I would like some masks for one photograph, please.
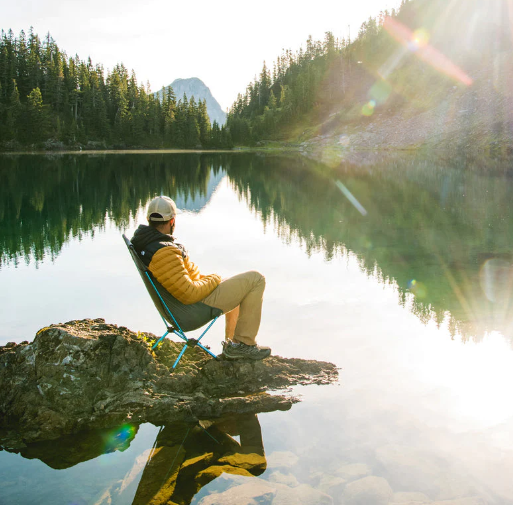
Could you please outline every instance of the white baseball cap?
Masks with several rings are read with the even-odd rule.
[[[163,222],[168,221],[177,215],[177,208],[175,202],[171,198],[164,196],[160,196],[154,198],[150,203],[148,207],[147,214],[147,219],[152,221]]]

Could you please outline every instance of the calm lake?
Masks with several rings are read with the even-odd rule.
[[[120,234],[131,235],[139,223],[145,222],[145,206],[158,193],[172,197],[183,212],[178,216],[175,234],[204,274],[216,272],[224,277],[255,268],[263,273],[267,281],[259,343],[271,346],[275,355],[332,361],[341,369],[338,385],[294,388],[303,400],[286,412],[261,413],[255,418],[233,417],[235,428],[217,426],[218,444],[202,429],[186,430],[181,426],[128,425],[109,432],[84,434],[16,452],[0,450],[0,504],[122,504],[151,503],[238,504],[435,504],[458,505],[513,504],[513,349],[513,175],[468,161],[405,155],[382,159],[371,155],[331,168],[303,157],[240,153],[226,154],[77,154],[0,156],[0,345],[33,339],[37,330],[50,324],[85,318],[105,318],[106,322],[162,335],[162,323],[128,255]],[[261,428],[264,455],[257,461],[230,463],[224,453],[245,436],[257,436]],[[218,322],[204,339],[219,354],[225,328]],[[163,457],[146,464],[154,446]]]

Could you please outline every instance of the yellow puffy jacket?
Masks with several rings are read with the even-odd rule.
[[[182,250],[174,245],[168,245],[157,250],[153,256],[149,266],[149,270],[161,285],[177,299],[184,304],[191,304],[200,301],[211,293],[221,283],[221,279],[217,274],[201,275],[197,266],[190,260],[188,256],[183,257]]]

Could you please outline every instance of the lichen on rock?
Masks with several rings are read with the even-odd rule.
[[[338,380],[338,370],[334,364],[310,360],[288,359],[275,356],[259,362],[215,360],[196,347],[188,349],[174,373],[171,366],[183,345],[166,339],[155,352],[150,349],[157,337],[149,333],[135,333],[124,327],[108,324],[102,319],[87,319],[48,326],[38,331],[33,342],[9,343],[0,349],[0,437],[14,444],[52,439],[87,429],[110,428],[127,421],[135,423],[150,422],[159,426],[174,421],[186,421],[218,417],[228,412],[253,413],[287,409],[299,399],[291,394],[267,394],[268,390],[284,389],[299,384],[327,384]]]

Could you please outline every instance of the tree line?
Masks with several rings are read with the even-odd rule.
[[[402,0],[398,9],[386,10],[364,22],[353,41],[350,37],[338,39],[328,31],[322,41],[307,40],[305,48],[295,52],[286,49],[270,68],[264,63],[262,70],[247,87],[246,91],[238,95],[228,114],[227,124],[235,144],[250,145],[261,140],[298,138],[322,134],[323,127],[330,129],[338,123],[362,120],[362,116],[371,116],[379,109],[383,113],[399,108],[408,102],[419,108],[428,108],[442,100],[457,82],[415,56],[418,44],[428,43],[429,31],[420,31],[418,35],[412,30],[426,26],[434,32],[433,12],[444,9],[447,5],[441,0],[429,0],[422,2],[411,0]],[[453,31],[464,28],[455,28],[448,36],[452,34],[452,40],[434,40],[435,45],[440,43],[449,57],[466,67],[476,67],[476,61],[462,59],[463,51],[459,39],[464,40],[464,32],[455,37]],[[390,18],[412,35],[412,46],[404,49],[387,29],[387,22]],[[478,68],[482,68],[483,56],[475,56]]]
[[[27,37],[23,30],[17,38],[11,30],[1,33],[0,44],[0,147],[7,148],[30,145],[52,147],[60,144],[70,146],[87,145],[95,147],[161,147],[193,149],[198,148],[231,148],[231,140],[228,130],[215,122],[210,124],[205,100],[196,101],[194,97],[177,99],[171,87],[166,88],[161,101],[151,90],[149,84],[139,84],[134,71],[130,72],[121,63],[107,73],[101,64],[93,65],[90,58],[86,61],[67,56],[48,33],[43,41],[31,28]]]

